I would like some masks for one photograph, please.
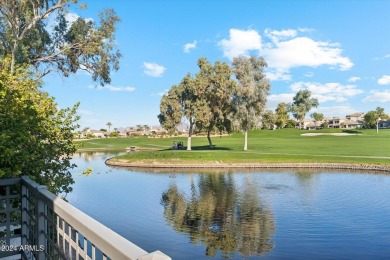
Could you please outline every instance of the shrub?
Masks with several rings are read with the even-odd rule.
[[[118,137],[119,135],[119,133],[117,132],[111,132],[109,135],[109,137]]]

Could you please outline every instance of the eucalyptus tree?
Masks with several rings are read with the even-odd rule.
[[[160,104],[160,114],[157,116],[162,127],[172,133],[174,132],[177,125],[181,122],[183,115],[182,105],[181,100],[181,94],[182,96],[181,89],[183,89],[175,84],[161,99]]]
[[[273,129],[276,122],[277,117],[276,116],[272,110],[265,110],[261,115],[261,120],[262,128],[265,129]]]
[[[169,131],[175,131],[176,126],[181,122],[181,118],[185,117],[189,124],[187,144],[187,150],[191,150],[191,141],[194,128],[197,122],[205,121],[208,117],[207,116],[210,112],[204,97],[205,89],[204,90],[205,84],[198,84],[198,80],[189,74],[187,74],[183,79],[180,84],[171,88],[168,92],[168,94],[163,97],[160,104],[160,113],[158,116],[160,123],[163,127]]]
[[[247,136],[249,130],[255,127],[259,117],[264,109],[271,86],[263,71],[267,64],[265,60],[261,57],[257,57],[253,56],[249,57],[240,56],[233,59],[232,68],[233,66],[233,72],[237,80],[236,92],[233,95],[232,99],[236,121],[237,121],[240,127],[244,132],[245,137],[244,146],[244,150],[247,150],[248,137]]]
[[[0,60],[10,56],[9,71],[13,74],[16,68],[25,64],[30,65],[35,71],[36,76],[40,78],[52,72],[57,72],[66,77],[80,70],[86,71],[92,75],[93,80],[103,85],[110,82],[110,71],[118,69],[121,55],[114,45],[116,25],[120,19],[112,9],[107,9],[100,13],[98,23],[91,19],[84,19],[78,16],[75,21],[69,21],[70,7],[77,5],[78,0],[0,0]],[[86,4],[79,7],[85,8]]]
[[[289,118],[287,107],[285,103],[283,102],[280,102],[275,110],[276,119],[275,123],[278,128],[284,128],[286,125]]]
[[[374,128],[372,127],[376,126],[376,132],[379,133],[379,124],[380,120],[388,119],[390,117],[384,112],[384,108],[380,107],[377,107],[376,110],[367,112],[364,117],[364,122],[367,128]]]
[[[315,122],[315,127],[317,130],[317,122],[321,122],[324,118],[324,115],[321,113],[319,113],[315,112],[310,115],[314,120]]]
[[[200,58],[198,61],[199,71],[196,76],[196,84],[198,84],[198,88],[204,91],[202,96],[199,97],[204,99],[208,107],[204,107],[207,113],[203,113],[204,117],[202,118],[198,118],[198,122],[197,126],[201,129],[205,129],[207,132],[207,136],[210,147],[213,147],[211,137],[211,132],[217,129],[220,133],[224,131],[230,132],[232,128],[232,95],[235,88],[235,82],[231,77],[231,71],[230,66],[226,63],[217,61],[214,65],[210,64],[206,58]]]
[[[187,150],[191,150],[191,139],[195,125],[205,121],[209,118],[208,116],[211,112],[206,99],[204,98],[205,92],[205,85],[199,83],[198,78],[193,78],[188,74],[183,80],[181,84],[182,90],[181,103],[182,101],[183,114],[189,123],[188,137],[187,142]]]
[[[302,128],[306,113],[307,113],[313,108],[318,107],[319,103],[317,99],[311,97],[311,91],[307,90],[301,90],[296,93],[296,94],[293,99],[292,103],[288,104],[289,110],[289,111],[293,113],[293,115],[300,123],[300,128]]]
[[[231,131],[231,98],[235,85],[235,81],[231,79],[231,70],[227,63],[216,62],[213,67],[205,57],[198,60],[199,71],[193,78],[189,73],[185,76],[179,85],[173,86],[161,100],[160,107],[160,113],[158,116],[160,123],[165,129],[173,131],[177,125],[181,122],[181,118],[185,117],[189,124],[188,138],[187,143],[187,150],[191,150],[191,138],[195,127],[206,130],[209,144],[212,148],[211,133],[215,128],[221,131]]]

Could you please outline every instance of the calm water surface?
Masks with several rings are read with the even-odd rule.
[[[112,168],[105,165],[103,161],[115,155],[102,153],[80,153],[75,155],[73,160],[80,167],[74,171],[75,184],[73,192],[67,196],[69,202],[142,248],[149,252],[160,250],[175,259],[256,259],[260,258],[275,259],[390,259],[390,175],[370,173],[326,172],[317,172],[305,170],[261,171],[252,172],[223,170],[219,171],[187,171],[169,172],[137,171],[120,168]],[[89,176],[79,176],[80,172],[91,166],[95,171]]]

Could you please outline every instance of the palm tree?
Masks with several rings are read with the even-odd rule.
[[[109,122],[105,125],[107,125],[109,129],[108,132],[109,134],[110,132],[110,127],[113,125],[111,124],[113,123]]]
[[[142,131],[143,127],[142,125],[136,125],[136,131]]]

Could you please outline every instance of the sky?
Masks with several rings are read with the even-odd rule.
[[[212,63],[219,61],[231,63],[233,57],[241,55],[263,56],[268,64],[266,75],[272,85],[266,109],[275,109],[279,102],[289,103],[298,90],[308,89],[319,102],[319,106],[308,113],[319,112],[328,117],[343,116],[357,112],[366,112],[379,106],[385,108],[385,112],[390,113],[390,1],[386,0],[250,0],[159,0],[117,0],[113,1],[99,0],[83,0],[88,5],[86,10],[71,8],[70,21],[78,16],[98,22],[98,13],[106,8],[113,8],[121,19],[116,32],[116,45],[123,55],[119,70],[111,74],[112,84],[97,88],[87,72],[80,72],[68,78],[52,74],[45,77],[43,89],[55,98],[60,108],[70,107],[79,102],[80,126],[95,129],[107,128],[107,121],[112,123],[111,129],[138,125],[158,125],[159,106],[162,95],[174,85],[179,83],[187,73],[198,73],[197,60],[204,56]]]

